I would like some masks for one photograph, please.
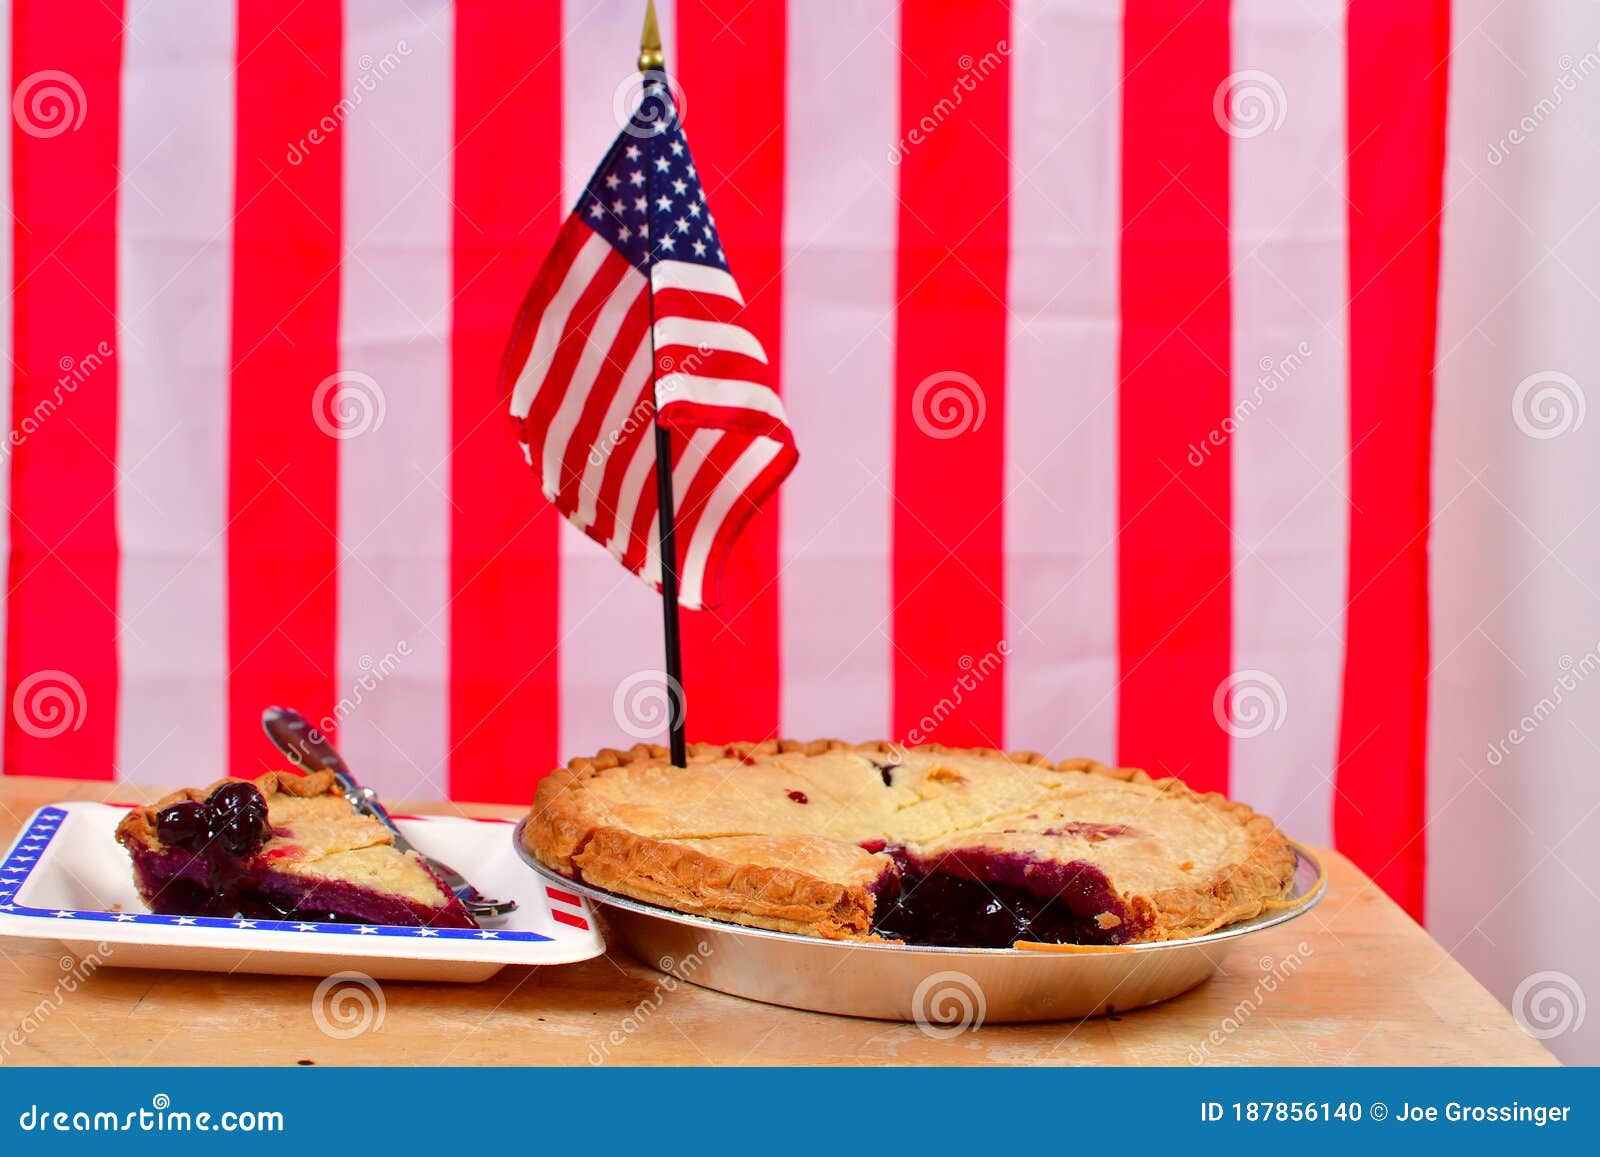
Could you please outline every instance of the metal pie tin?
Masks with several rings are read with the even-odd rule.
[[[1103,948],[971,949],[823,939],[744,926],[683,913],[614,894],[562,876],[539,863],[522,843],[523,820],[513,833],[518,854],[530,868],[558,887],[584,896],[604,915],[607,932],[633,957],[682,981],[762,1002],[824,1013],[920,1023],[933,1032],[981,1023],[1015,1023],[1087,1018],[1143,1007],[1180,995],[1209,978],[1242,942],[1303,916],[1324,897],[1327,882],[1319,861],[1306,849],[1295,843],[1296,865],[1289,905],[1192,939]]]

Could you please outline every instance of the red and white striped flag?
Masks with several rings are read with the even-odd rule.
[[[653,587],[661,584],[654,422],[683,435],[674,441],[672,468],[681,604],[691,608],[715,605],[723,562],[743,526],[795,466],[797,452],[761,341],[741,322],[746,302],[733,278],[664,73],[650,72],[637,108],[586,186],[520,309],[500,374],[529,464],[540,473],[544,494],[581,530]]]

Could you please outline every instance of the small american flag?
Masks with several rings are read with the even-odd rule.
[[[528,463],[540,474],[544,493],[570,521],[651,586],[661,586],[654,422],[674,430],[672,473],[682,606],[716,606],[718,579],[731,545],[749,518],[792,470],[798,455],[761,341],[740,322],[745,301],[732,275],[664,73],[648,72],[640,104],[582,193],[519,311],[501,372]]]

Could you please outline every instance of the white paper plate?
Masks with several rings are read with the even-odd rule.
[[[487,979],[507,964],[562,964],[594,957],[605,950],[590,909],[583,899],[526,872],[510,842],[510,821],[430,817],[399,819],[405,834],[421,850],[451,864],[488,895],[518,900],[519,909],[476,930],[445,929],[156,915],[149,912],[134,887],[129,858],[112,834],[127,808],[76,801],[42,808],[32,816],[0,867],[0,937],[56,940],[80,960],[94,954],[96,966],[133,967],[325,976],[347,969],[375,978],[474,982]]]

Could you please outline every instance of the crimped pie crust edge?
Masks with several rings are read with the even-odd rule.
[[[581,782],[628,764],[669,759],[667,748],[639,743],[628,750],[609,748],[572,760],[540,781],[524,835],[525,845],[542,864],[570,877],[575,875],[575,856],[585,858],[584,875],[607,878],[596,886],[677,910],[760,927],[837,939],[870,938],[871,896],[865,888],[846,888],[795,869],[739,865],[697,850],[613,826],[596,826],[585,812]],[[1184,795],[1227,816],[1244,830],[1252,848],[1243,861],[1224,863],[1207,879],[1145,895],[1118,894],[1148,929],[1137,939],[1151,941],[1193,938],[1286,904],[1296,862],[1292,846],[1270,818],[1216,792],[1199,793],[1175,777],[1156,780],[1141,769],[1112,767],[1084,757],[1055,762],[1036,752],[927,744],[908,747],[883,740],[856,744],[834,739],[806,741],[778,739],[759,743],[689,744],[690,756],[818,755],[835,750],[879,755],[900,752],[971,754],[1062,772],[1077,772],[1151,786],[1164,793]]]

